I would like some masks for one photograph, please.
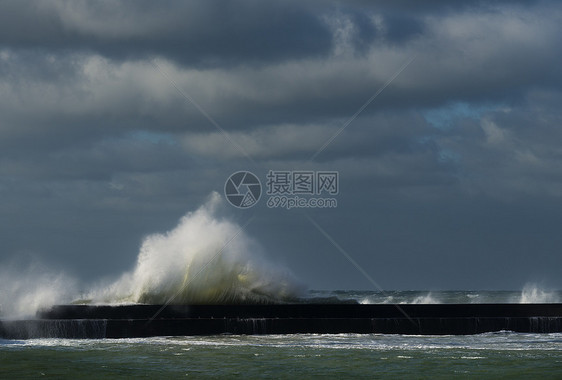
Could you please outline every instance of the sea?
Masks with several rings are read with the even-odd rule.
[[[378,378],[382,379],[521,378],[562,379],[562,334],[527,334],[500,331],[492,333],[468,336],[419,336],[372,334],[305,334],[271,335],[166,336],[134,339],[57,339],[0,340],[0,379],[49,378],[59,379],[206,378]],[[562,293],[531,284],[515,291],[362,291],[306,290],[287,268],[268,258],[267,252],[236,223],[216,214],[221,202],[220,196],[215,192],[203,206],[181,218],[176,227],[164,233],[155,233],[145,237],[132,270],[124,272],[116,278],[90,286],[44,265],[34,265],[29,268],[1,264],[0,269],[0,319],[33,318],[37,310],[56,304],[65,304],[196,303],[247,303],[282,302],[389,304],[476,303],[562,303]]]
[[[562,334],[528,334],[499,331],[493,333],[465,336],[433,336],[366,334],[326,334],[254,335],[226,335],[195,337],[171,336],[131,339],[54,339],[0,340],[0,379],[43,378],[117,379],[146,378],[292,378],[449,379],[453,378],[470,379],[562,379]],[[529,288],[522,291],[391,291],[312,291],[308,296],[313,301],[376,303],[490,303],[561,302],[562,292]]]

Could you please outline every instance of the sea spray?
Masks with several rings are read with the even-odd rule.
[[[66,274],[54,270],[37,259],[26,256],[8,263],[2,263],[0,271],[0,317],[5,318],[25,318],[34,317],[37,310],[59,303],[67,303],[76,295],[72,293],[75,288],[76,281]]]
[[[298,296],[302,288],[288,270],[265,260],[261,247],[246,235],[242,227],[226,219],[217,217],[217,208],[222,202],[218,193],[212,193],[208,202],[194,212],[190,212],[181,219],[176,227],[166,233],[149,235],[143,241],[134,270],[125,274],[114,283],[92,292],[89,297],[98,303],[152,303],[156,304],[171,303],[179,304],[192,303],[252,303],[275,302],[290,300]]]
[[[521,293],[520,299],[519,303],[556,303],[560,302],[559,295],[555,292],[546,291],[537,285],[529,283],[525,285]]]
[[[376,291],[364,296],[356,293],[353,298],[357,300],[360,304],[434,304],[443,303],[443,301],[432,292],[422,291]]]
[[[408,302],[404,302],[406,303],[417,304],[436,304],[443,303],[438,299],[430,292],[429,293],[425,295],[421,295],[416,297],[412,300]]]

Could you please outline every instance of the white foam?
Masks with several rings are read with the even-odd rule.
[[[403,302],[401,303],[420,304],[435,304],[442,303],[434,297],[431,292],[425,295],[421,295],[416,297],[412,300],[408,302]]]
[[[27,263],[3,263],[0,272],[0,315],[3,318],[10,318],[33,317],[38,309],[50,306],[57,303],[64,303],[73,298],[71,292],[75,287],[76,282],[66,274],[58,272],[41,263],[36,259],[32,259]]]
[[[302,288],[287,269],[267,262],[264,258],[262,249],[254,240],[250,239],[240,226],[226,219],[217,217],[215,212],[222,201],[218,193],[213,193],[208,202],[194,212],[190,212],[182,218],[174,229],[163,234],[152,234],[144,239],[134,270],[125,274],[114,283],[91,292],[90,296],[95,302],[108,303],[134,302],[139,303],[221,303],[262,302],[289,299],[297,296]]]
[[[556,292],[546,291],[542,289],[536,284],[526,284],[521,292],[520,303],[556,303],[560,302],[559,296]]]
[[[217,193],[212,193],[208,202],[195,211],[184,216],[176,227],[166,233],[149,235],[144,239],[134,269],[120,276],[118,280],[95,286],[78,297],[77,282],[66,274],[55,271],[39,261],[20,258],[18,262],[4,263],[0,266],[0,318],[34,317],[37,310],[56,304],[75,302],[89,302],[111,304],[142,303],[222,303],[265,302],[287,300],[300,295],[303,289],[301,285],[287,269],[266,260],[262,248],[244,232],[242,227],[226,219],[216,216],[217,207],[223,202]]]

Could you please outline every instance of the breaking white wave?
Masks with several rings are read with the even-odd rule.
[[[436,304],[441,303],[438,299],[433,296],[431,292],[429,294],[423,295],[418,296],[409,302],[404,302],[402,303],[421,304]]]
[[[270,302],[289,300],[299,295],[301,287],[290,272],[284,268],[266,261],[258,244],[247,236],[240,226],[226,219],[216,217],[216,209],[222,200],[217,193],[213,193],[208,202],[194,212],[190,212],[182,218],[174,229],[163,234],[154,234],[145,238],[139,253],[136,266],[132,272],[126,273],[114,283],[91,292],[90,296],[94,302],[103,303],[243,303]]]
[[[560,302],[559,293],[552,291],[546,291],[542,289],[538,286],[534,284],[526,284],[521,292],[520,303],[556,303]]]
[[[440,299],[435,296],[432,292],[408,291],[387,291],[389,292],[380,291],[370,295],[355,297],[360,304],[433,304],[442,303]]]
[[[72,292],[75,287],[76,281],[65,274],[57,272],[32,257],[29,262],[25,263],[20,258],[20,262],[3,263],[0,270],[0,316],[12,318],[34,316],[38,309],[50,306],[59,303],[65,303],[72,299],[73,295]]]

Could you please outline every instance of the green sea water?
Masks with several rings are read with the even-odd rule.
[[[0,378],[118,378],[177,378],[181,377],[208,378],[377,378],[445,379],[454,378],[556,379],[562,378],[562,334],[518,334],[507,332],[470,336],[409,336],[344,334],[334,335],[213,336],[209,337],[162,337],[139,339],[103,340],[81,340],[43,339],[23,341],[0,341]]]

